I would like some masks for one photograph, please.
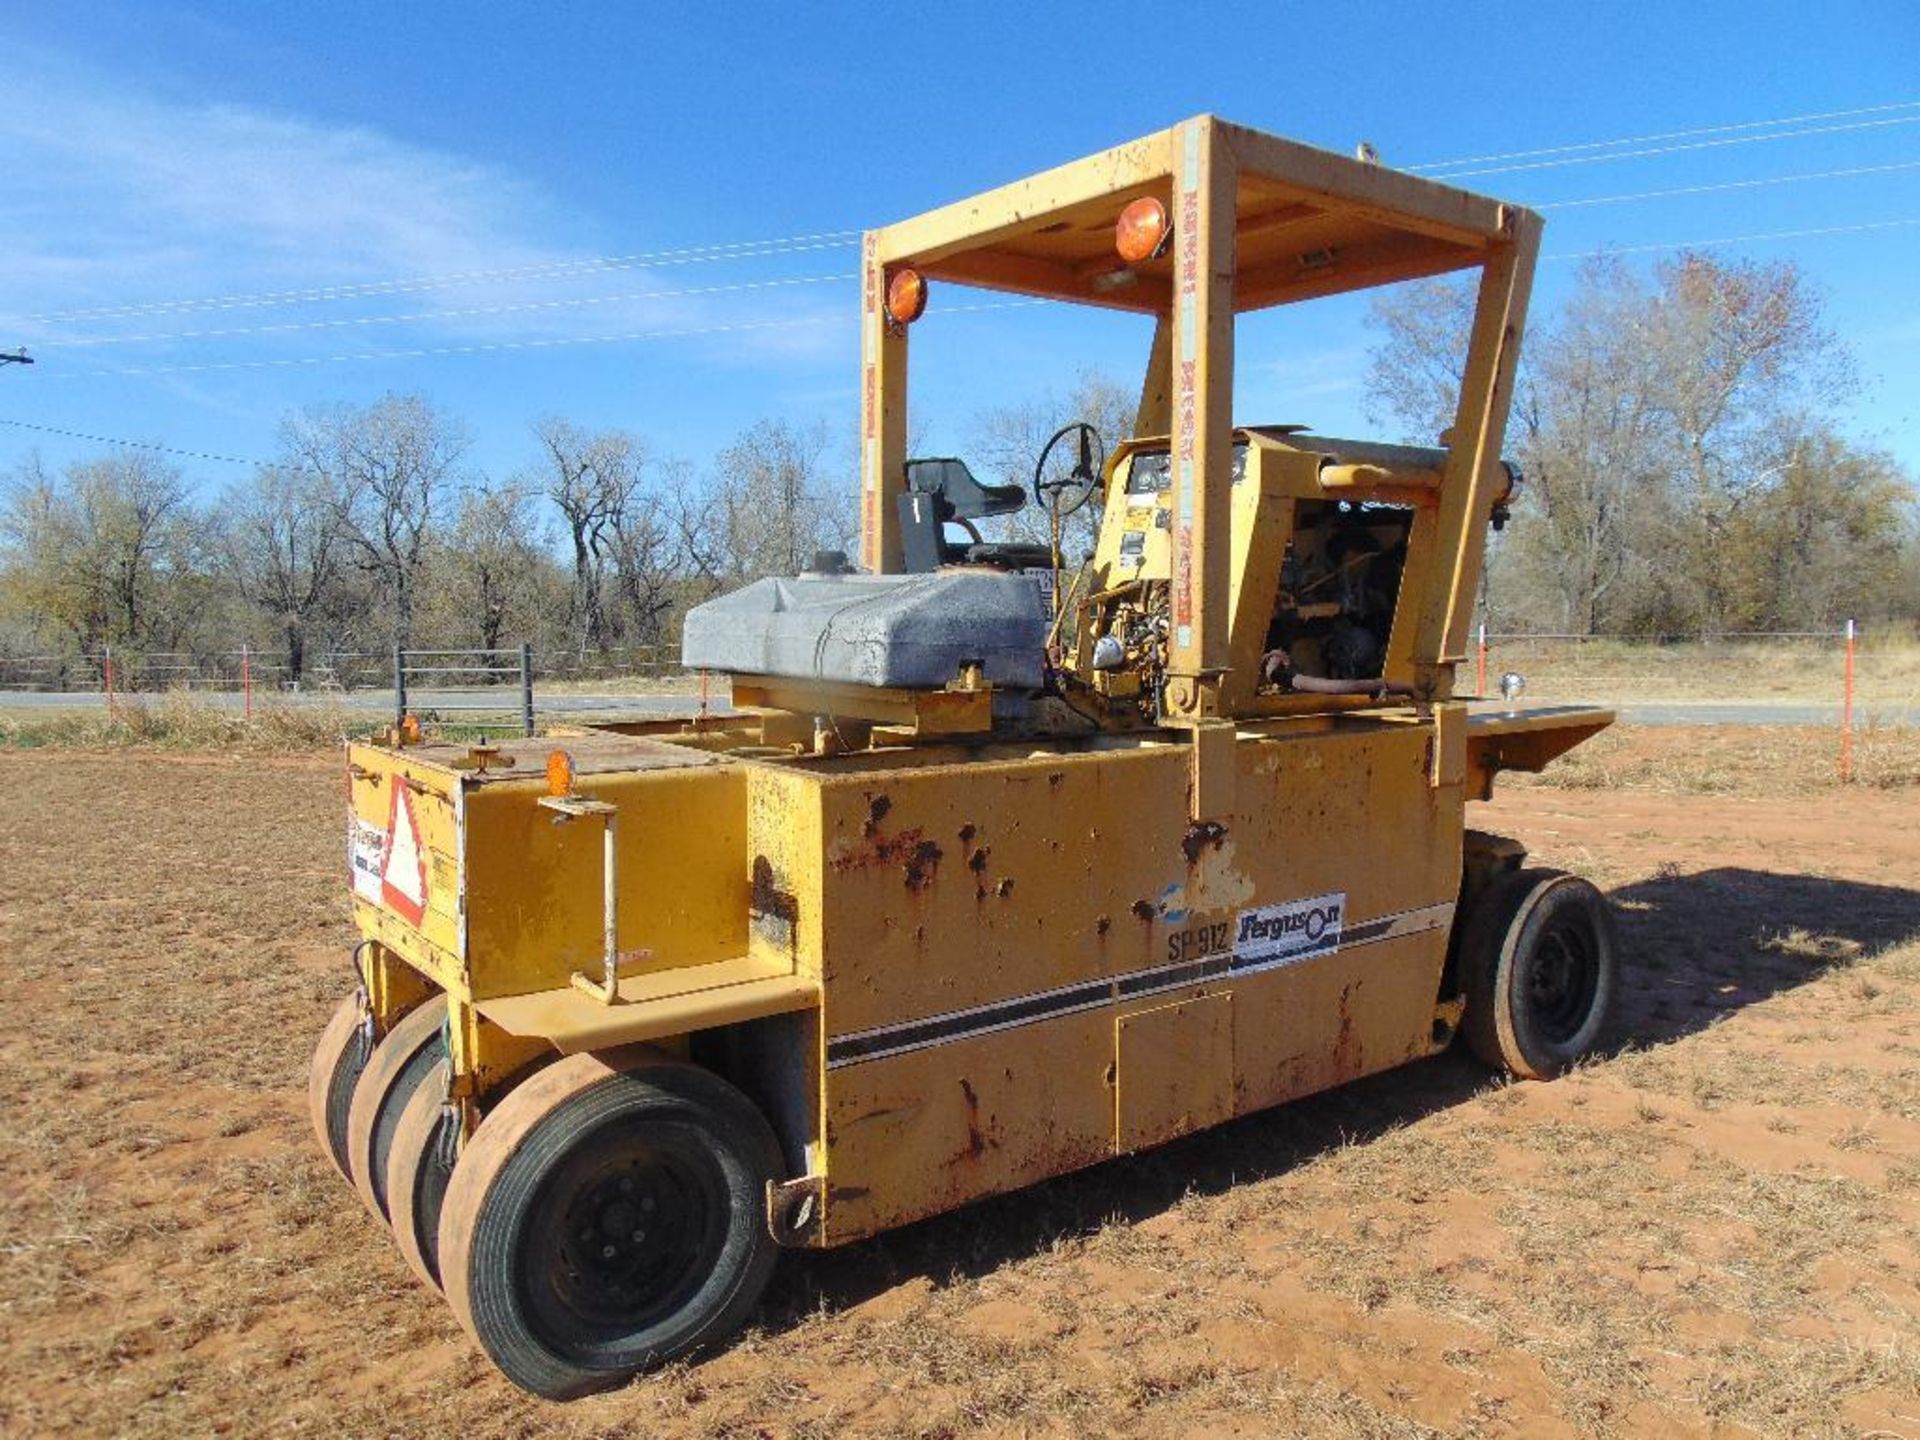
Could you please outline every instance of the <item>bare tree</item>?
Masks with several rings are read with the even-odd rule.
[[[1019,486],[1028,496],[1027,507],[995,528],[1009,539],[1038,544],[1051,544],[1051,520],[1031,495],[1036,467],[1048,439],[1069,422],[1084,421],[1098,430],[1109,453],[1116,444],[1132,435],[1138,397],[1105,373],[1086,370],[1064,396],[1046,395],[1028,402],[976,414],[967,431],[967,449],[979,462],[971,467],[986,482]],[[1097,491],[1090,501],[1066,520],[1061,539],[1062,553],[1070,567],[1092,549],[1099,533],[1103,498]]]
[[[467,446],[461,429],[420,395],[390,395],[368,407],[337,406],[306,412],[289,423],[284,441],[291,458],[320,486],[345,498],[343,533],[364,569],[375,578],[392,607],[393,643],[405,647],[412,639],[416,578],[427,548],[433,523],[460,484],[456,467]]]
[[[1846,357],[1820,324],[1818,300],[1791,265],[1761,266],[1687,254],[1642,274],[1615,258],[1588,263],[1560,315],[1538,319],[1523,360],[1509,445],[1528,473],[1514,532],[1489,554],[1488,585],[1517,619],[1578,631],[1726,626],[1742,608],[1737,533],[1744,510],[1786,466],[1790,441],[1807,433],[1807,416],[1830,412],[1851,384]],[[1425,440],[1453,412],[1472,298],[1458,282],[1436,281],[1401,288],[1377,299],[1369,320],[1383,335],[1369,370],[1369,407]]]
[[[480,485],[464,492],[454,519],[433,549],[426,573],[431,583],[426,597],[436,633],[490,650],[500,650],[509,638],[531,639],[550,599],[557,602],[564,589],[548,548],[550,539],[535,511],[536,494],[519,483],[494,487]]]
[[[716,491],[721,544],[729,573],[735,581],[770,574],[793,574],[805,568],[819,549],[845,549],[852,541],[851,504],[837,487],[829,487],[822,470],[829,435],[823,424],[802,428],[783,420],[770,418],[742,433],[718,458]]]
[[[337,486],[335,477],[302,464],[296,447],[286,463],[260,467],[249,481],[228,491],[222,507],[222,546],[227,572],[240,596],[269,620],[287,650],[287,678],[296,686],[302,681],[310,632],[317,621],[338,610],[344,600],[349,496]]]
[[[580,652],[605,649],[609,638],[605,599],[609,571],[617,549],[616,537],[623,526],[633,527],[626,514],[637,492],[648,455],[642,440],[622,430],[589,431],[559,417],[546,417],[533,427],[544,453],[539,482],[542,491],[561,513],[570,545],[573,570],[571,626]]]
[[[1398,424],[1401,439],[1410,444],[1433,445],[1455,420],[1476,299],[1474,288],[1454,278],[1435,278],[1374,292],[1365,323],[1382,337],[1370,353],[1365,386],[1367,416],[1377,424]]]

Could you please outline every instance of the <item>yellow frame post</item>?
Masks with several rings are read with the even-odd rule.
[[[1482,565],[1485,533],[1495,489],[1491,473],[1499,465],[1542,224],[1535,213],[1503,205],[1499,211],[1504,237],[1490,252],[1483,268],[1449,454],[1441,482],[1435,556],[1447,583],[1425,585],[1413,650],[1415,690],[1435,700],[1451,697],[1455,665],[1464,659],[1470,616]]]
[[[1172,439],[1174,496],[1171,529],[1172,621],[1166,718],[1176,724],[1194,725],[1219,715],[1219,681],[1227,666],[1230,486],[1231,477],[1236,175],[1235,161],[1217,122],[1204,115],[1176,128],[1174,214],[1175,277],[1172,322]]]
[[[897,500],[903,490],[906,442],[907,328],[892,321],[885,310],[886,266],[880,251],[878,232],[868,231],[863,241],[862,366],[862,490],[861,509],[862,565],[872,573],[898,573],[903,563]]]

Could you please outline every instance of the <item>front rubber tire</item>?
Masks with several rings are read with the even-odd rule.
[[[346,1151],[354,1183],[364,1202],[382,1221],[390,1218],[386,1194],[386,1177],[396,1131],[408,1101],[446,1054],[442,1039],[447,1013],[445,998],[437,996],[410,1012],[376,1045],[355,1086],[347,1125]]]
[[[352,1183],[354,1176],[346,1139],[354,1091],[372,1049],[364,1002],[358,992],[340,1003],[323,1031],[310,1062],[308,1089],[310,1117],[322,1149],[342,1175]]]
[[[781,1173],[781,1150],[760,1111],[737,1089],[709,1071],[642,1052],[569,1056],[528,1079],[508,1094],[478,1128],[456,1166],[441,1214],[439,1271],[455,1314],[509,1379],[527,1391],[551,1399],[567,1399],[619,1385],[638,1372],[720,1343],[742,1326],[771,1276],[778,1250],[765,1222],[765,1187]]]
[[[1524,869],[1498,876],[1476,900],[1463,933],[1460,954],[1467,998],[1462,1028],[1472,1049],[1486,1064],[1528,1079],[1553,1079],[1597,1047],[1610,1019],[1618,986],[1617,938],[1612,909],[1598,890],[1584,879],[1552,870]]]
[[[452,1171],[448,1162],[454,1157],[456,1140],[451,1132],[458,1123],[457,1113],[446,1104],[448,1081],[447,1061],[439,1058],[413,1091],[402,1110],[391,1141],[384,1191],[390,1223],[402,1256],[419,1279],[432,1288],[440,1288],[438,1240],[440,1218]]]

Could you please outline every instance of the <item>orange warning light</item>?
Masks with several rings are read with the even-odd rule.
[[[402,744],[419,744],[422,739],[422,729],[418,717],[412,714],[405,714],[402,719],[399,728],[399,737]]]
[[[1137,263],[1156,258],[1164,254],[1171,236],[1171,226],[1166,206],[1157,197],[1145,196],[1130,203],[1122,211],[1115,226],[1115,241],[1118,252],[1128,263]]]
[[[928,288],[924,277],[913,268],[903,268],[894,272],[887,283],[886,308],[889,318],[898,324],[905,325],[917,320],[924,313],[928,299]]]
[[[549,755],[546,762],[546,775],[548,794],[558,797],[573,793],[575,781],[575,766],[573,758],[567,750],[555,748]]]

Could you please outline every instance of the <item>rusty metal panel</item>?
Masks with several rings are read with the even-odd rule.
[[[1104,1010],[1067,1016],[1043,1027],[993,1032],[837,1072],[827,1087],[828,1200],[825,1209],[826,1243],[839,1244],[1101,1160],[1111,1155],[1112,1101],[1106,1076],[1112,1053],[1112,1020]]]
[[[832,1235],[866,1233],[1111,1154],[1115,1138],[1114,1095],[1104,1070],[1113,1057],[1115,1016],[1143,1002],[1182,1003],[1202,984],[1236,995],[1221,1042],[1232,1102],[1180,1101],[1212,1119],[1271,1104],[1429,1052],[1439,977],[1460,876],[1461,787],[1431,787],[1433,724],[1351,720],[1242,733],[1234,748],[1234,812],[1213,823],[1187,821],[1185,747],[1156,745],[1075,755],[1049,754],[789,775],[783,783],[818,787],[820,929]],[[992,1158],[955,1159],[968,1145],[959,1078],[993,1104]],[[1172,1122],[1147,1105],[1127,1144],[1147,1144]],[[1177,1056],[1157,1078],[1150,1057],[1136,1075],[1145,1092],[1191,1064]]]
[[[1432,1021],[1453,907],[1450,902],[1401,913],[1400,925],[1414,927],[1371,943],[1355,943],[1326,956],[1270,973],[1261,983],[1238,986],[1234,1017],[1240,1112],[1250,1112],[1325,1089],[1433,1053]]]
[[[1121,1015],[1114,1022],[1114,1152],[1123,1154],[1147,1148],[1232,1117],[1235,1099],[1233,1006],[1231,993],[1214,993]]]

